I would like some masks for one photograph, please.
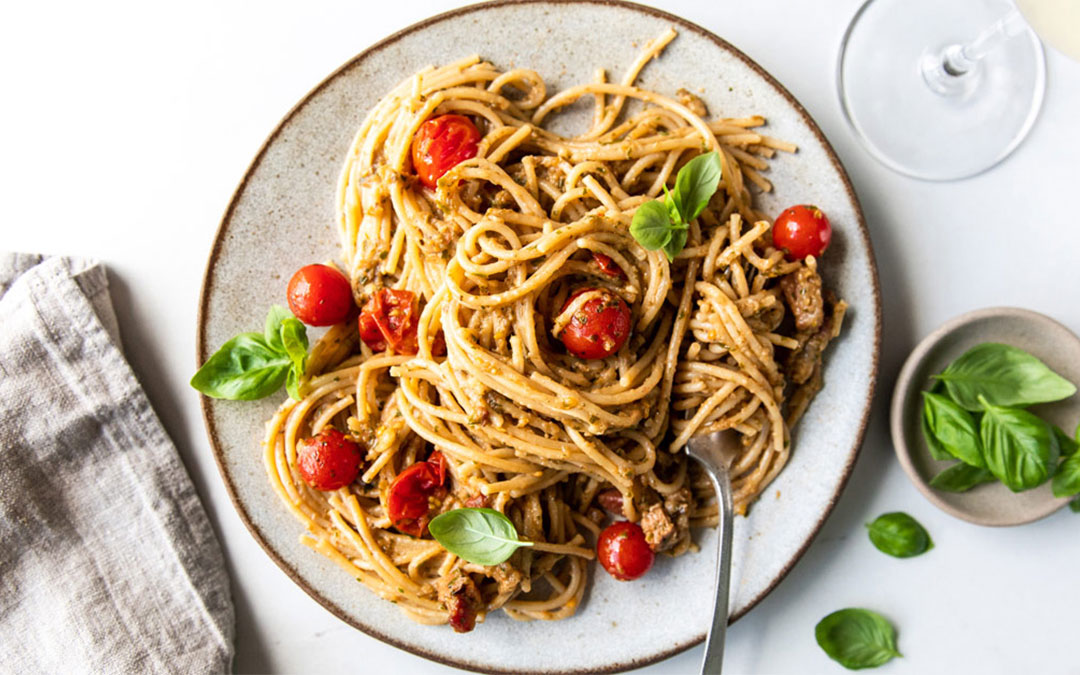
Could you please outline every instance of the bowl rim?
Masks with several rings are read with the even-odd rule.
[[[774,579],[742,609],[729,617],[729,624],[741,618],[773,591],[803,557],[834,509],[850,478],[863,445],[879,376],[882,335],[882,315],[879,273],[863,211],[847,171],[819,126],[799,101],[778,81],[755,61],[727,41],[701,26],[666,11],[624,0],[494,0],[467,5],[437,14],[410,25],[372,44],[332,71],[299,100],[281,119],[260,146],[233,193],[216,231],[204,273],[197,314],[195,364],[199,368],[210,355],[205,319],[214,284],[214,272],[232,215],[253,174],[282,130],[307,103],[346,70],[412,33],[438,23],[480,11],[520,5],[582,5],[611,7],[642,13],[665,21],[708,40],[746,65],[790,104],[822,147],[841,180],[856,217],[855,230],[867,255],[873,301],[873,341],[867,395],[862,407],[862,415],[836,489],[804,542]],[[247,513],[226,466],[209,398],[200,394],[200,406],[213,456],[231,503],[248,531],[271,560],[303,591],[332,614],[350,626],[380,641],[417,656],[439,663],[476,672],[503,673],[534,673],[546,675],[575,675],[589,673],[617,673],[650,665],[669,658],[703,642],[706,636],[704,632],[689,640],[680,642],[647,657],[609,664],[603,668],[525,671],[495,668],[453,658],[402,641],[385,631],[355,622],[342,608],[310,586],[292,565],[271,548]]]
[[[982,320],[1012,317],[1049,325],[1062,329],[1080,345],[1080,339],[1066,326],[1052,317],[1029,309],[1009,306],[996,306],[969,311],[946,321],[922,339],[907,357],[897,377],[890,405],[890,433],[895,453],[902,468],[916,488],[935,506],[956,518],[985,527],[1007,527],[1027,524],[1048,517],[1066,505],[1068,500],[1048,501],[1046,507],[1039,509],[1031,509],[1018,518],[1002,519],[978,515],[957,507],[945,500],[929,484],[914,465],[913,457],[914,451],[910,448],[904,432],[904,421],[906,414],[904,403],[912,389],[918,386],[915,380],[915,374],[932,350],[945,338],[968,325]]]

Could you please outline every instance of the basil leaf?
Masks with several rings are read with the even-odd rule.
[[[721,176],[721,161],[718,153],[713,151],[696,157],[681,168],[677,175],[673,195],[676,206],[682,218],[682,222],[688,224],[700,215],[717,189]]]
[[[299,384],[301,377],[305,374],[308,352],[308,339],[306,333],[306,327],[297,319],[290,317],[283,322],[280,329],[282,345],[292,364],[286,380],[286,389],[290,397],[297,401],[301,400]]]
[[[207,396],[233,400],[252,400],[268,396],[281,387],[292,364],[289,357],[270,348],[264,336],[258,333],[243,333],[229,340],[204,363],[190,381],[191,386]]]
[[[1080,498],[1075,498],[1069,502],[1069,507],[1072,512],[1076,513],[1080,513]]]
[[[466,507],[445,512],[434,518],[428,525],[429,532],[446,549],[466,561],[485,566],[496,565],[507,560],[518,547],[533,546],[533,542],[521,541],[513,524],[504,514],[489,508],[476,508]]]
[[[835,612],[822,619],[815,627],[815,637],[817,642],[829,657],[850,669],[857,669],[877,667],[901,655],[897,650],[895,630],[889,622],[879,614],[869,610],[857,608],[847,608]]]
[[[651,200],[640,205],[634,214],[630,228],[631,235],[647,250],[658,250],[667,244],[672,235],[671,221],[669,217],[667,209],[664,204],[656,200]]]
[[[1052,492],[1055,497],[1068,497],[1080,494],[1080,453],[1073,453],[1059,465],[1052,482]]]
[[[985,412],[980,425],[980,432],[987,468],[1000,480],[1015,492],[1036,487],[1048,479],[1059,458],[1060,450],[1056,436],[1048,424],[1036,416],[1024,410],[993,405],[980,395]]]
[[[678,225],[683,225],[684,221],[681,213],[679,209],[680,199],[667,189],[669,188],[664,184],[663,189],[665,194],[665,198],[662,202],[666,208],[669,218],[671,224]]]
[[[950,396],[958,404],[968,410],[980,411],[978,397],[983,396],[992,405],[1010,407],[1024,407],[1037,403],[1054,401],[1067,398],[1076,392],[1075,386],[1055,373],[1037,358],[1025,351],[1009,345],[994,343],[984,343],[972,348],[948,366],[944,372],[934,377],[944,382]]]
[[[924,397],[921,415],[921,430],[928,449],[933,459],[940,461],[953,459],[953,457],[941,444],[934,435],[931,425],[933,417],[933,410],[930,405]],[[928,393],[937,393],[945,388],[943,384],[935,381]]]
[[[957,462],[936,475],[929,482],[929,486],[942,491],[958,493],[965,492],[978,485],[997,480],[988,469],[972,466],[963,462]]]
[[[944,396],[928,392],[923,392],[924,402],[924,410],[930,429],[942,448],[952,456],[972,466],[981,467],[986,466],[976,423],[970,413]]]
[[[684,226],[683,228],[673,229],[669,241],[663,247],[665,254],[670,262],[674,260],[678,253],[682,251],[685,246],[688,236],[688,229]]]
[[[1058,440],[1061,456],[1063,457],[1071,455],[1080,449],[1080,443],[1067,435],[1064,431],[1055,425],[1052,428]],[[1078,434],[1080,434],[1080,428],[1078,428]]]
[[[286,348],[282,345],[281,334],[282,323],[293,316],[285,307],[278,305],[272,305],[265,320],[264,337],[269,347],[274,351],[284,353]]]
[[[904,558],[920,555],[933,548],[932,540],[922,525],[909,515],[902,512],[885,513],[872,522],[867,524],[869,537],[874,546],[882,552],[895,557]]]

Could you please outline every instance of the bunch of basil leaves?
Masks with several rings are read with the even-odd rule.
[[[931,455],[938,460],[960,460],[932,478],[930,485],[942,491],[964,492],[979,484],[999,480],[1015,492],[1035,488],[1052,479],[1053,494],[1059,498],[1080,495],[1080,427],[1075,438],[1026,409],[1032,405],[1065,399],[1076,393],[1076,387],[1024,350],[1006,344],[984,343],[971,348],[935,377],[934,387],[923,393],[922,430]],[[1080,502],[1074,500],[1071,505],[1074,511],[1080,510]]]

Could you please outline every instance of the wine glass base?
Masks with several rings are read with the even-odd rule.
[[[923,76],[922,64],[928,59],[935,59],[950,45],[969,43],[983,30],[1015,9],[1010,0],[966,0],[948,3],[938,0],[868,0],[854,17],[842,43],[838,67],[838,88],[845,115],[863,144],[874,157],[897,172],[925,180],[951,180],[975,175],[997,164],[1017,147],[1034,124],[1045,90],[1045,63],[1041,44],[1030,28],[1011,38],[986,55],[965,78],[964,85],[951,94],[935,91]]]

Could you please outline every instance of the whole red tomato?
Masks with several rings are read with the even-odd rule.
[[[773,244],[776,248],[786,250],[788,260],[800,260],[810,256],[818,257],[824,253],[831,240],[831,226],[825,214],[814,205],[797,205],[784,210],[773,224]]]
[[[421,125],[414,136],[411,150],[413,165],[421,182],[431,189],[435,189],[439,178],[452,168],[461,162],[476,156],[481,135],[473,122],[463,115],[447,114],[429,119]]]
[[[359,473],[363,455],[358,444],[350,440],[341,432],[336,429],[327,427],[314,436],[301,440],[297,448],[297,468],[302,478],[313,488],[324,491],[336,490],[353,482]]]
[[[626,521],[619,521],[610,525],[601,532],[598,540],[597,551],[598,559],[606,571],[618,580],[627,581],[637,579],[646,573],[654,563],[655,555],[646,541],[644,533],[639,525]]]
[[[303,323],[313,326],[330,326],[345,320],[355,305],[349,280],[338,269],[318,263],[301,267],[290,279],[287,289],[287,299],[290,310]]]
[[[601,359],[616,353],[626,341],[631,331],[630,310],[626,303],[616,295],[606,290],[600,290],[601,296],[588,300],[574,313],[569,322],[558,336],[569,352],[582,359]],[[600,289],[581,289],[572,294],[564,304],[561,311],[565,311],[572,301],[583,293]]]

